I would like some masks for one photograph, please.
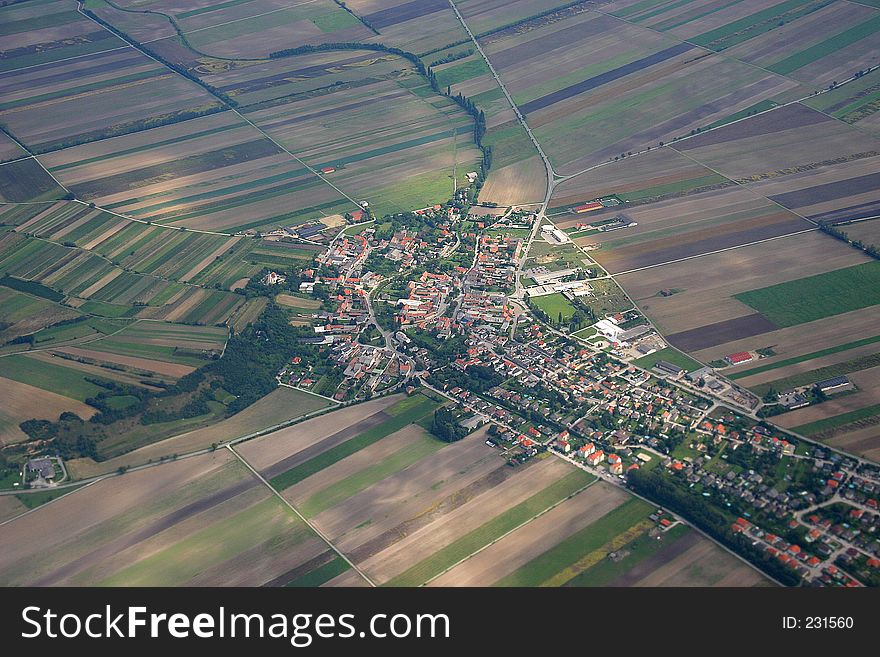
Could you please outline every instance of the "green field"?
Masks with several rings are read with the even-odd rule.
[[[809,423],[793,427],[792,430],[807,436],[812,436],[826,431],[844,426],[854,422],[875,416],[880,414],[880,404],[878,404]]]
[[[635,360],[633,363],[645,369],[651,369],[655,364],[661,360],[666,361],[683,368],[687,371],[693,371],[701,368],[702,364],[685,355],[670,346],[661,350]]]
[[[735,298],[761,313],[780,328],[792,326],[880,304],[880,260],[828,272],[734,295]]]
[[[396,406],[404,405],[405,410],[391,408],[385,411],[393,415],[389,420],[347,441],[342,443],[271,479],[270,484],[278,490],[283,490],[335,463],[376,442],[431,413],[436,409],[437,405],[434,401],[419,395],[401,401]]]
[[[165,546],[134,564],[99,582],[102,586],[175,586],[192,578],[213,565],[224,563],[235,556],[255,547],[268,545],[283,538],[285,543],[296,544],[313,536],[312,531],[276,498],[272,496],[255,505],[215,522],[206,528],[180,541]]]
[[[71,486],[65,488],[15,495],[16,498],[29,509],[33,509],[74,491],[80,486]]]
[[[804,66],[838,51],[846,47],[869,37],[880,30],[880,16],[876,16],[838,34],[828,38],[806,49],[796,53],[768,67],[772,71],[783,75],[787,75]]]
[[[557,323],[561,315],[561,323],[565,323],[572,317],[576,310],[574,306],[560,293],[553,293],[553,294],[536,297],[529,297],[530,304],[546,313],[551,323]]]
[[[481,548],[528,521],[535,516],[579,491],[596,480],[592,475],[578,469],[555,482],[521,503],[509,509],[465,535],[388,581],[386,586],[417,586],[426,582]]]
[[[489,73],[488,67],[481,56],[477,56],[475,59],[440,70],[436,71],[436,76],[439,87],[443,88],[447,86],[452,85]]]
[[[631,498],[624,503],[601,518],[573,534],[509,575],[496,582],[494,586],[540,586],[559,575],[565,577],[564,571],[571,568],[586,555],[600,548],[617,536],[648,516],[653,507],[647,503],[637,498]],[[572,571],[570,575],[574,576],[577,572]]]
[[[285,585],[288,587],[315,587],[319,586],[349,570],[350,566],[345,560],[338,556],[336,556],[329,562],[305,574],[298,577]]]
[[[730,181],[722,175],[714,173],[708,175],[666,184],[653,186],[619,194],[619,198],[624,201],[642,200],[641,199],[685,192],[701,187],[723,183]]]
[[[21,355],[13,355],[0,358],[0,376],[10,379],[81,401],[94,396],[105,390],[85,379],[90,375],[83,372],[57,364],[41,361]]]
[[[296,507],[304,516],[311,517],[344,501],[370,486],[398,472],[437,451],[448,444],[427,434],[416,438],[410,443],[382,460],[319,491]]]

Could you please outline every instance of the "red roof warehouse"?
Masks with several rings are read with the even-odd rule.
[[[733,354],[726,356],[726,360],[730,363],[734,365],[750,361],[753,359],[752,355],[748,352],[738,352]]]

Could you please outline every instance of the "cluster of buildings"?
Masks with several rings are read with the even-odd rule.
[[[535,282],[534,286],[526,288],[525,292],[530,297],[538,297],[561,292],[568,300],[594,295],[594,289],[587,279],[578,279],[581,273],[580,268],[567,268],[551,271],[543,266],[528,269],[523,273]]]
[[[367,241],[363,234],[353,235],[342,234],[328,249],[325,253],[318,258],[318,263],[337,270],[347,272],[347,275],[354,275],[367,257],[369,251]]]
[[[490,291],[507,291],[512,290],[515,284],[516,269],[515,264],[520,255],[523,244],[523,239],[500,236],[480,235],[478,239],[478,248],[474,265],[466,274],[464,278],[465,290],[475,288]]]
[[[450,293],[453,289],[454,282],[450,276],[446,274],[424,271],[418,279],[409,281],[407,285],[408,296],[397,300],[399,323],[400,327],[413,326],[425,328],[444,313]]]

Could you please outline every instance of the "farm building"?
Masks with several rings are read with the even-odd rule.
[[[602,203],[598,202],[591,202],[575,207],[574,212],[579,214],[598,210],[604,207]]]
[[[725,360],[732,365],[736,365],[748,362],[754,359],[750,352],[736,352],[725,357]]]
[[[607,232],[625,228],[635,226],[638,224],[627,216],[622,214],[617,216],[610,222],[599,227],[599,230],[603,232]]]
[[[851,382],[847,376],[843,375],[824,380],[816,383],[815,387],[824,393],[843,388],[850,385]]]
[[[672,376],[680,376],[685,370],[678,366],[667,361],[661,360],[654,365],[655,369]]]

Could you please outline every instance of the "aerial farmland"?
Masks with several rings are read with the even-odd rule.
[[[869,0],[512,0],[231,0],[21,0],[0,6],[0,387],[0,584],[7,586],[572,587],[879,586],[880,514],[880,5]]]

